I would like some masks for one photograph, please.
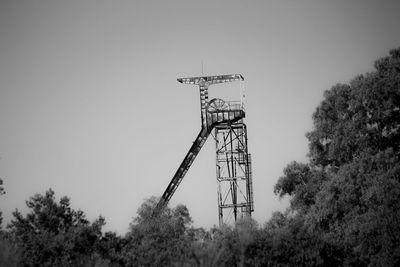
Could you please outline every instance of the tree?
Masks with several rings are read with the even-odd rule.
[[[288,195],[292,197],[290,202],[292,210],[301,211],[307,211],[307,209],[315,203],[315,199],[316,195],[319,191],[323,182],[327,180],[327,176],[325,172],[320,170],[321,169],[313,168],[308,164],[306,164],[295,162],[291,162],[284,170],[284,176],[279,177],[278,181],[274,187],[274,193],[278,195],[282,198],[283,196]]]
[[[137,212],[138,216],[134,218],[133,222],[130,225],[130,230],[126,236],[127,242],[124,252],[127,266],[170,266],[174,264],[186,262],[190,256],[190,242],[189,227],[192,222],[188,209],[183,205],[179,205],[173,209],[166,207],[159,216],[153,216],[153,212],[159,198],[153,197],[144,202],[139,208]]]
[[[99,241],[97,245],[97,253],[109,264],[106,266],[126,266],[126,262],[123,254],[125,246],[127,245],[126,239],[120,236],[113,232],[106,232],[103,236]]]
[[[4,188],[3,186],[3,182],[1,178],[0,179],[0,196],[4,194],[5,194]],[[0,232],[2,228],[2,213],[0,210]]]
[[[281,197],[287,195],[291,197],[290,211],[303,221],[305,229],[310,233],[317,233],[323,242],[323,247],[329,249],[321,250],[321,256],[325,264],[332,262],[339,264],[362,266],[369,265],[395,266],[400,264],[400,111],[400,48],[390,51],[390,56],[375,61],[375,71],[355,78],[348,84],[337,84],[324,93],[324,99],[313,114],[314,129],[306,135],[309,141],[309,164],[304,164],[295,162],[288,165],[275,187],[275,193]]]
[[[17,209],[13,214],[14,218],[8,226],[18,245],[22,251],[22,261],[25,266],[77,266],[82,265],[90,259],[95,252],[96,246],[101,236],[101,228],[105,224],[104,218],[100,217],[92,223],[87,220],[83,212],[71,209],[69,198],[63,196],[57,204],[54,191],[50,189],[43,195],[37,194],[30,198],[26,203],[30,211],[25,217]]]
[[[0,266],[19,266],[20,262],[20,251],[12,239],[12,236],[10,235],[2,229],[2,214],[0,210]],[[4,194],[5,194],[3,183],[2,179],[0,177],[0,196]]]
[[[189,254],[190,257],[186,259],[185,264],[188,266],[244,266],[246,259],[246,250],[248,246],[253,240],[258,233],[258,225],[252,218],[242,218],[236,222],[235,226],[224,225],[220,227],[214,227],[207,231],[201,228],[191,228],[189,232],[195,234],[190,240],[192,253]]]
[[[325,184],[317,196],[317,201],[309,215],[311,222],[335,245],[339,244],[345,249],[347,256],[345,262],[351,264],[396,266],[400,261],[400,184],[399,180],[400,174],[400,163],[398,158],[390,148],[375,155],[364,154],[354,161],[341,167],[333,178]]]
[[[280,212],[275,212],[270,220],[265,225],[258,235],[248,244],[246,251],[246,266],[322,266],[324,262],[321,256],[321,252],[325,249],[323,241],[314,233],[307,231],[303,216],[294,216],[288,213],[284,214]]]
[[[359,156],[364,152],[372,154],[392,148],[397,156],[400,149],[400,91],[399,87],[400,81],[400,48],[390,51],[390,56],[380,59],[375,62],[376,71],[365,75],[361,75],[352,80],[349,85],[338,84],[324,94],[325,99],[317,109],[313,116],[314,124],[314,130],[307,134],[310,144],[310,159],[313,164],[325,167],[329,166],[337,168]]]
[[[20,263],[21,254],[20,250],[17,245],[13,242],[12,237],[8,235],[4,232],[3,232],[1,233],[0,234],[0,266],[5,266],[9,267],[20,266],[21,262]]]

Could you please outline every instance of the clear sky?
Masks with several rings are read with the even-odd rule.
[[[14,209],[26,211],[25,200],[36,193],[43,193],[51,187],[58,197],[66,195],[71,198],[72,206],[83,210],[91,221],[100,214],[106,217],[106,229],[124,234],[136,211],[145,198],[162,194],[200,129],[200,108],[198,87],[179,84],[175,78],[201,75],[203,62],[205,75],[240,73],[245,78],[249,147],[253,160],[255,208],[254,217],[261,225],[277,210],[284,210],[289,202],[273,195],[273,187],[286,165],[293,160],[306,161],[307,147],[306,132],[312,129],[312,113],[321,100],[323,92],[336,83],[347,82],[356,75],[373,70],[373,62],[400,45],[400,1],[150,1],[50,1],[34,0],[27,1],[1,0],[0,5],[0,172],[7,194],[0,198],[0,207],[6,224]],[[187,205],[196,226],[210,227],[218,224],[214,141],[209,139],[171,200],[172,206],[181,203]],[[210,87],[210,94],[218,94],[218,87]]]

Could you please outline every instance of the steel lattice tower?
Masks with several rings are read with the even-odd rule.
[[[240,121],[233,123],[224,123],[220,124],[215,127],[216,155],[216,174],[218,185],[218,204],[219,224],[231,224],[238,219],[245,217],[250,217],[253,210],[253,191],[251,165],[251,156],[248,152],[247,143],[247,131],[246,126],[241,119]]]
[[[186,84],[198,85],[200,90],[201,124],[201,129],[198,135],[162,196],[154,211],[153,215],[158,215],[168,203],[210,134],[214,131],[214,138],[216,142],[216,159],[218,190],[218,201],[219,225],[229,224],[240,218],[251,216],[253,210],[253,197],[251,167],[251,158],[248,152],[247,141],[247,132],[246,127],[243,121],[245,114],[244,106],[242,101],[236,101],[226,102],[221,99],[215,98],[209,101],[208,98],[208,86],[215,84],[238,81],[243,81],[242,75],[239,74],[225,75],[184,78],[178,79],[179,82]]]

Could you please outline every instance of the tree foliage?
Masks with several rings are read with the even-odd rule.
[[[281,197],[287,195],[291,198],[290,211],[303,219],[304,227],[311,233],[317,233],[324,243],[324,247],[329,247],[330,253],[321,253],[325,262],[333,261],[347,265],[373,266],[377,265],[394,266],[400,263],[400,148],[400,49],[391,50],[390,55],[375,62],[376,71],[358,76],[348,84],[337,84],[324,93],[324,99],[313,114],[314,129],[306,135],[309,141],[309,152],[310,162],[306,164],[294,162],[286,167],[274,190]]]
[[[63,196],[57,204],[54,191],[50,189],[43,195],[37,194],[29,199],[26,203],[30,211],[25,217],[17,209],[13,214],[14,218],[10,223],[9,228],[22,252],[22,260],[25,266],[75,266],[83,264],[87,259],[92,257],[97,243],[101,237],[101,229],[104,224],[104,219],[100,217],[92,223],[89,222],[82,211],[76,211],[72,209],[68,198]]]
[[[337,168],[344,164],[352,161],[363,153],[374,154],[391,148],[397,156],[400,149],[400,128],[399,124],[400,112],[400,69],[400,48],[390,51],[390,56],[376,61],[375,65],[376,71],[358,76],[348,84],[338,84],[324,94],[324,99],[317,109],[313,116],[314,124],[314,130],[307,134],[310,144],[310,158],[312,163],[319,166],[331,166]]]
[[[181,204],[172,209],[168,207],[164,209],[162,213],[158,216],[153,216],[153,211],[159,199],[154,196],[144,202],[139,208],[137,212],[138,216],[134,218],[133,222],[130,225],[130,229],[126,237],[128,242],[125,251],[126,264],[130,266],[170,266],[184,261],[189,257],[190,249],[190,241],[188,232],[188,228],[192,222],[187,208]]]
[[[248,246],[246,250],[246,266],[324,266],[324,261],[321,252],[327,249],[323,241],[318,235],[307,230],[305,226],[304,217],[300,216],[293,216],[289,214],[283,214],[280,212],[275,212],[271,218],[264,227]]]

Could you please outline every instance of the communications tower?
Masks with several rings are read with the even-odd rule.
[[[185,78],[178,78],[179,82],[185,84],[198,85],[200,90],[201,124],[201,130],[163,194],[154,211],[154,215],[158,215],[168,203],[210,134],[214,131],[214,139],[216,143],[216,176],[218,184],[218,205],[219,225],[232,224],[238,219],[245,217],[250,217],[254,210],[253,203],[253,193],[251,163],[251,157],[248,152],[247,141],[247,128],[243,121],[245,117],[245,113],[243,101],[227,101],[217,98],[210,100],[208,98],[208,89],[211,85],[228,82],[243,81],[243,76],[239,74],[226,75],[208,76]]]

